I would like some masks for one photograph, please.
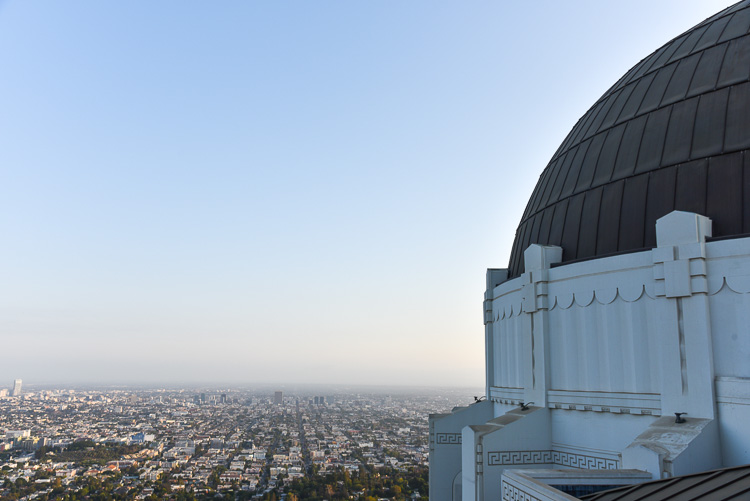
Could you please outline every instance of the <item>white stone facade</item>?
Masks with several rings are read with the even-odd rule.
[[[525,251],[526,273],[509,281],[505,270],[488,270],[484,307],[486,347],[486,401],[430,418],[430,498],[437,500],[505,500],[501,478],[507,468],[537,469],[638,470],[659,478],[750,462],[750,340],[750,238],[705,241],[711,234],[711,220],[693,213],[673,212],[657,221],[657,247],[649,250],[554,266],[563,257],[561,248],[533,245]],[[685,423],[675,423],[675,413],[684,413]],[[532,402],[526,410],[519,405]]]

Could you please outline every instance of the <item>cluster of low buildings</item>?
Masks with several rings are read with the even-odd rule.
[[[260,495],[273,488],[282,489],[295,479],[344,469],[354,473],[363,467],[371,471],[385,467],[404,469],[428,465],[427,414],[436,408],[448,408],[457,402],[444,394],[421,395],[338,392],[328,396],[310,396],[302,392],[280,392],[240,390],[140,390],[115,388],[111,389],[43,389],[0,398],[0,486],[9,482],[36,486],[35,494],[50,492],[54,484],[70,491],[83,489],[89,477],[116,479],[115,490],[150,495],[154,489],[186,490],[196,494],[231,491]]]

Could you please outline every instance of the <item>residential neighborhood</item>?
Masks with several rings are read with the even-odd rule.
[[[232,389],[104,389],[31,389],[15,396],[5,391],[0,398],[0,499],[87,499],[96,492],[107,495],[96,499],[198,499],[219,496],[235,499],[323,498],[328,499],[402,499],[427,497],[428,439],[427,414],[448,411],[455,405],[466,403],[472,398],[460,390],[332,392],[314,395],[299,391]]]

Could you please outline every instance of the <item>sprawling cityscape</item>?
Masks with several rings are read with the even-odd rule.
[[[129,499],[206,499],[218,496],[230,499],[425,499],[428,495],[428,440],[427,415],[473,401],[471,390],[337,389],[161,388],[102,387],[98,388],[24,388],[20,379],[9,388],[0,390],[0,499],[24,500]]]

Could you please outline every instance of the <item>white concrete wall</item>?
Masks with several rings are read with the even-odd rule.
[[[707,248],[708,291],[713,341],[714,368],[716,376],[716,397],[723,461],[724,467],[750,463],[750,443],[748,427],[746,423],[750,422],[750,256],[750,239],[733,239],[708,243]]]
[[[659,416],[685,411],[690,416],[712,419],[718,415],[724,465],[750,463],[750,432],[742,426],[750,417],[750,391],[750,237],[704,242],[711,232],[709,219],[694,214],[675,212],[657,222],[659,245],[655,250],[609,257],[545,269],[537,267],[555,263],[549,247],[538,246],[525,275],[501,284],[485,294],[492,307],[487,316],[492,324],[492,371],[494,384],[488,391],[494,401],[512,405],[530,399],[529,376],[523,372],[534,363],[545,359],[544,404],[551,409],[574,412],[553,413],[553,437],[575,437],[553,442],[586,448],[585,441],[574,429],[587,429],[602,450],[615,451]],[[528,342],[539,319],[545,324],[545,346],[535,345],[531,354]],[[615,439],[607,430],[617,426],[622,438]]]
[[[564,410],[554,410],[551,414],[552,438],[552,449],[567,453],[570,457],[565,459],[575,467],[585,466],[591,469],[611,469],[622,467],[619,455],[640,433],[657,418],[651,416],[647,416],[601,412],[588,412]],[[565,464],[558,464],[559,468]]]
[[[551,389],[600,391],[630,393],[658,393],[660,382],[658,362],[654,360],[658,345],[657,329],[650,317],[658,312],[654,299],[643,293],[636,297],[623,298],[617,289],[613,288],[587,291],[576,294],[569,292],[568,297],[573,299],[569,305],[557,303],[549,313],[550,322],[553,327],[550,332],[550,373]],[[550,288],[554,290],[562,287]]]
[[[750,463],[750,440],[748,440],[748,423],[750,423],[750,380],[746,379],[721,377],[716,380],[717,395],[717,410],[719,426],[719,434],[721,441],[721,448],[724,466],[732,466]]]
[[[493,410],[494,404],[488,400],[468,406],[454,409],[451,414],[434,414],[429,416],[429,441],[430,453],[429,460],[430,464],[429,481],[430,496],[435,499],[448,501],[454,499],[454,482],[460,478],[461,470],[461,432],[463,428],[471,424],[486,422],[494,417]]]
[[[495,407],[486,420],[459,420],[464,424],[482,425],[524,401],[550,409],[549,429],[538,431],[551,437],[549,447],[539,452],[542,462],[552,458],[555,467],[612,468],[622,464],[622,451],[638,458],[637,437],[654,436],[648,446],[658,451],[660,436],[653,424],[658,417],[686,411],[688,418],[710,423],[698,433],[684,435],[685,447],[664,458],[682,473],[718,461],[728,466],[750,463],[750,364],[750,237],[706,242],[711,233],[710,219],[695,214],[674,212],[657,221],[657,249],[553,267],[561,258],[561,249],[534,245],[525,251],[526,271],[521,277],[495,285],[503,270],[489,270],[484,309],[486,331],[487,395]],[[484,491],[466,483],[475,483],[476,476],[464,471],[463,493],[483,492],[470,499],[485,499]],[[464,443],[464,466],[476,467],[476,453]],[[461,461],[454,457],[450,471],[461,470]],[[492,436],[506,441],[506,431],[494,431]],[[469,434],[487,434],[491,428],[479,428]],[[431,489],[433,499],[450,499]],[[459,447],[449,453],[461,455]]]
[[[462,447],[463,459],[462,469],[463,485],[463,501],[499,499],[501,495],[499,479],[504,469],[522,464],[528,468],[551,466],[549,462],[544,462],[549,455],[544,453],[550,449],[549,409],[531,406],[527,411],[516,408],[481,425],[464,428],[462,433],[463,441]]]
[[[517,355],[522,352],[523,334],[524,328],[523,324],[524,318],[520,312],[518,314],[507,317],[493,323],[494,351],[494,357],[495,363],[493,369],[496,385],[500,387],[511,388],[523,388],[522,358]]]

